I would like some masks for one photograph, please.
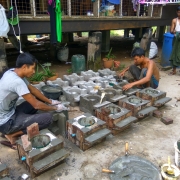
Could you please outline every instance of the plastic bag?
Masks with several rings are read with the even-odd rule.
[[[7,22],[7,17],[6,16],[4,7],[0,4],[0,37],[7,37],[7,34],[9,31],[10,30],[8,20]]]
[[[158,49],[157,45],[153,42],[151,42],[150,46],[149,55],[149,59],[151,59],[155,57],[158,53]]]

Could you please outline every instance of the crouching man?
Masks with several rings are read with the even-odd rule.
[[[134,65],[132,65],[124,69],[119,75],[120,76],[124,76],[125,72],[128,71],[131,73],[134,78],[134,82],[124,85],[122,89],[125,90],[127,90],[135,86],[143,88],[147,87],[151,87],[155,89],[158,87],[159,83],[159,70],[154,61],[149,59],[150,58],[145,57],[145,53],[143,49],[139,48],[135,48],[132,52],[132,56],[134,60]]]
[[[38,89],[34,87],[25,79],[31,77],[35,73],[35,69],[37,62],[34,56],[28,53],[23,53],[18,56],[16,63],[16,68],[6,71],[0,81],[0,132],[5,135],[5,137],[10,141],[1,141],[0,143],[8,146],[12,148],[15,148],[14,144],[17,139],[17,137],[21,135],[26,134],[26,128],[35,122],[38,123],[40,130],[46,128],[51,124],[52,120],[52,116],[49,112],[45,113],[37,114],[35,113],[39,110],[48,111],[57,111],[59,112],[66,109],[60,102],[55,100],[51,100],[45,97]],[[16,107],[16,102],[21,95],[26,101]]]

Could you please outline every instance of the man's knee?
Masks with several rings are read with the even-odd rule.
[[[50,113],[43,113],[43,117],[41,117],[45,120],[43,121],[47,123],[45,124],[51,124],[52,122],[52,114]]]
[[[129,71],[131,72],[135,69],[137,69],[137,66],[136,65],[133,65],[129,66]]]

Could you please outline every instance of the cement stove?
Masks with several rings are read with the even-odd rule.
[[[127,90],[128,91],[123,91],[123,94],[129,96],[134,95],[140,90],[134,87]],[[127,80],[120,80],[122,81],[117,84],[114,84],[113,87],[115,89],[122,89],[123,86],[129,83],[128,82]]]
[[[100,101],[101,97],[98,95],[84,95],[86,96],[81,96],[80,99],[80,110],[84,112],[87,112],[91,114],[95,115],[95,109],[100,108],[110,103],[108,100],[107,102],[105,97],[104,97],[101,104],[100,105]]]
[[[111,132],[110,130],[106,129],[106,122],[103,121],[88,113],[84,113],[86,114],[77,117],[71,120],[69,120],[67,121],[67,125],[68,139],[75,144],[81,149],[84,151],[88,149],[94,145],[100,142],[106,138]]]
[[[87,90],[85,89],[81,89],[77,87],[73,87],[69,88],[65,90],[63,90],[63,93],[66,98],[67,101],[71,103],[69,104],[74,107],[75,106],[77,106],[80,100],[80,97],[85,95],[87,94]]]
[[[10,180],[12,179],[8,177],[9,175],[9,169],[4,163],[3,165],[0,161],[0,179],[3,180]]]
[[[129,109],[122,108],[116,105],[111,103],[111,104],[105,106],[96,110],[96,116],[100,119],[101,119],[106,122],[108,127],[111,131],[113,135],[114,135],[124,130],[130,126],[131,124],[132,123],[137,120],[137,119],[138,118],[130,116],[132,115],[132,111],[128,110]]]
[[[150,106],[146,106],[151,102],[148,100],[144,100],[138,97],[133,95],[133,96],[128,97],[123,99],[119,101],[119,106],[130,110],[132,111],[132,115],[140,119],[146,117],[152,113],[153,111],[157,109],[157,108]]]
[[[166,92],[165,92],[151,88],[152,87],[147,87],[149,88],[146,88],[138,92],[137,91],[137,96],[145,100],[149,100],[150,101],[150,105],[157,107],[161,107],[162,106],[166,103],[172,100],[172,98],[166,97]]]
[[[30,171],[31,177],[32,178],[33,178],[38,175],[56,165],[66,158],[70,154],[65,150],[63,149],[64,145],[63,141],[62,140],[58,138],[48,130],[46,129],[40,131],[40,135],[46,135],[50,137],[50,143],[46,146],[42,148],[32,148],[32,150],[30,151],[25,151],[23,147],[21,139],[17,141],[17,146],[19,158],[28,169]],[[45,144],[45,142],[41,141],[38,142],[40,143]]]
[[[100,95],[104,92],[106,93],[105,96],[106,100],[114,103],[118,102],[119,100],[126,97],[127,96],[122,94],[122,90],[120,89],[116,89],[109,87],[111,88],[102,88],[98,90],[98,95],[102,96]]]

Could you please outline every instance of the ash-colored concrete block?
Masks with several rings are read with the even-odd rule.
[[[161,120],[164,124],[168,125],[173,123],[173,120],[170,118],[166,117],[162,117]]]
[[[38,123],[33,123],[33,124],[27,127],[27,134],[29,139],[31,139],[35,136],[39,134],[39,128]]]
[[[25,151],[30,151],[32,149],[32,145],[30,141],[28,139],[28,135],[22,135],[21,138],[23,147]]]
[[[153,116],[157,118],[162,118],[163,115],[161,111],[156,110],[153,112]]]

